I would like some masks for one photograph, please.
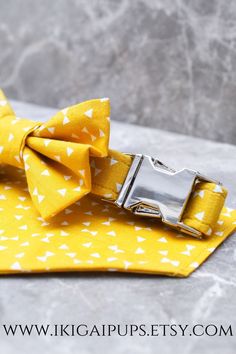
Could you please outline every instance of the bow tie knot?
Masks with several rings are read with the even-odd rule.
[[[56,214],[85,195],[91,192],[91,176],[90,157],[104,157],[108,155],[109,132],[109,119],[110,107],[108,99],[95,99],[63,109],[45,123],[36,122],[31,120],[17,118],[8,103],[0,106],[0,163],[8,164],[25,170],[29,192],[35,205],[42,217],[47,218]],[[3,94],[0,90],[0,99]]]
[[[1,135],[0,140],[3,144],[1,146],[0,163],[8,164],[20,168],[24,168],[23,153],[24,148],[28,135],[41,124],[33,121],[12,116],[8,116],[0,119],[0,127]]]

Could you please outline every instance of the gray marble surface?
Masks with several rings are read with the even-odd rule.
[[[99,96],[112,98],[115,119],[139,124],[236,144],[236,25],[236,4],[235,0],[107,0],[59,0],[55,1],[43,0],[0,0],[0,84],[10,96],[20,100],[55,107],[67,105],[73,102]]]
[[[231,236],[201,267],[188,278],[184,279],[142,275],[92,273],[4,276],[0,276],[0,323],[34,323],[55,324],[66,323],[109,324],[151,323],[204,324],[213,323],[227,325],[231,324],[236,334],[236,241],[235,236]],[[31,336],[11,338],[4,336],[0,327],[0,352],[6,354],[27,353],[69,354],[73,353],[88,354],[103,353],[124,354],[128,353],[141,354],[161,353],[166,354],[223,354],[235,354],[236,337],[113,337],[43,337]],[[141,152],[157,156],[173,167],[179,168],[185,166],[198,169],[223,181],[230,191],[228,205],[236,208],[236,166],[235,162],[236,146],[217,143],[153,129],[112,122],[111,146],[124,151]],[[55,110],[14,102],[13,106],[18,116],[39,119],[50,117]]]

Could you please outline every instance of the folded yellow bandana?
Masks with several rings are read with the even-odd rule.
[[[131,157],[108,149],[109,137],[109,101],[105,99],[92,100],[70,107],[59,112],[46,123],[42,123],[19,118],[14,113],[1,90],[0,93],[0,273],[63,271],[124,271],[162,274],[174,276],[187,276],[203,262],[214,250],[236,227],[236,211],[223,206],[226,195],[225,189],[212,183],[198,183],[183,216],[184,223],[199,230],[206,236],[202,239],[196,239],[168,228],[158,220],[140,218],[122,209],[117,208],[100,199],[115,200],[128,172],[131,162]]]

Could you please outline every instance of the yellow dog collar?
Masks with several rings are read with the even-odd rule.
[[[2,91],[0,97],[0,157],[1,169],[0,208],[3,216],[0,222],[0,250],[4,256],[0,262],[0,268],[3,273],[23,271],[110,269],[178,275],[187,275],[203,261],[209,254],[234,228],[235,212],[223,208],[226,195],[226,191],[222,186],[191,170],[173,171],[154,159],[140,155],[132,156],[108,149],[109,137],[109,122],[110,108],[108,99],[91,100],[65,109],[59,112],[47,122],[43,123],[17,118]],[[172,231],[156,220],[139,218],[138,216],[159,217],[166,224],[180,232]],[[183,236],[182,232],[205,239],[199,240]],[[198,262],[194,261],[199,249],[203,250]],[[67,242],[63,245],[61,237],[68,237]],[[21,247],[29,247],[27,254],[22,251]],[[182,258],[189,257],[188,262],[183,265]],[[111,207],[108,201],[121,208]],[[42,243],[46,243],[48,247],[42,247]],[[206,248],[206,244],[215,246]]]

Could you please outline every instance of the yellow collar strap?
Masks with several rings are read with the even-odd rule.
[[[192,272],[235,228],[236,212],[223,207],[227,192],[222,186],[188,170],[177,173],[147,157],[126,155],[117,151],[109,150],[109,122],[110,108],[108,99],[99,99],[87,101],[60,111],[46,123],[42,123],[19,118],[15,115],[4,94],[0,91],[0,162],[1,166],[0,195],[0,253],[0,271],[4,273],[30,271],[112,270],[154,273],[185,276]],[[135,213],[139,215],[160,216],[168,224],[177,228],[179,232],[173,231],[157,220],[139,218]],[[185,235],[181,231],[187,232],[197,237],[203,236],[202,241]],[[122,208],[117,208],[101,200],[105,199]]]

